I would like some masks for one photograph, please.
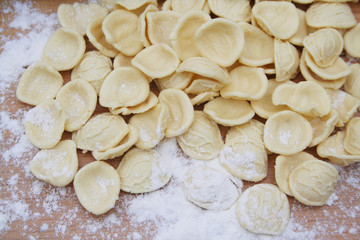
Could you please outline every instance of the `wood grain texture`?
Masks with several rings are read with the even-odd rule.
[[[114,209],[101,216],[95,216],[86,212],[81,206],[74,193],[71,183],[66,189],[66,198],[60,198],[59,207],[63,209],[76,209],[76,214],[77,218],[71,220],[71,224],[67,224],[66,233],[78,233],[84,238],[96,238],[100,239],[105,238],[107,230],[113,233],[118,233],[118,239],[125,239],[129,231],[137,231],[146,239],[150,239],[154,235],[152,230],[156,229],[156,223],[152,222],[144,223],[143,229],[133,229],[129,221],[129,216],[126,215],[124,211],[118,211]],[[330,206],[316,207],[308,207],[301,204],[289,196],[290,205],[292,206],[292,218],[304,227],[298,231],[306,231],[312,229],[313,225],[319,222],[328,227],[324,229],[325,234],[320,236],[321,239],[353,239],[355,235],[348,234],[348,231],[338,232],[336,228],[329,227],[328,221],[335,221],[341,223],[349,228],[357,225],[357,231],[360,232],[360,216],[350,220],[348,214],[343,214],[344,210],[342,208],[345,206],[350,209],[359,206],[359,201],[354,201],[354,192],[358,190],[344,181],[340,184],[348,184],[346,188],[337,189],[337,195],[343,204]],[[29,218],[24,220],[17,220],[11,223],[8,231],[0,232],[0,239],[25,239],[31,236],[37,236],[41,239],[56,239],[71,238],[70,234],[60,235],[49,227],[49,230],[40,231],[40,226],[45,223],[52,227],[67,221],[60,211],[54,211],[53,213],[43,217]],[[27,179],[22,184],[20,188],[16,189],[12,192],[6,191],[2,192],[0,197],[2,200],[11,199],[13,194],[29,191],[31,189],[33,177],[29,177],[23,170],[24,166],[20,166],[21,170],[15,167],[8,169],[0,168],[1,185],[3,188],[6,184],[6,180],[11,178],[15,173],[19,175],[19,179]],[[115,214],[117,218],[121,218],[122,222],[121,227],[115,227],[111,229],[106,228],[93,232],[87,233],[84,227],[91,219],[106,220],[104,219],[111,214]],[[61,194],[59,190],[46,183],[40,195],[24,199],[25,202],[31,203],[30,210],[32,214],[44,212],[45,203],[48,203],[42,197],[48,194],[54,192]],[[4,105],[0,106],[1,111],[5,111],[15,114],[19,109],[24,110],[32,108],[29,105],[22,103],[16,99],[15,94],[16,85],[14,85],[5,96],[6,98]],[[55,13],[60,3],[72,3],[76,1],[73,0],[32,0],[34,7],[47,14]],[[3,21],[0,22],[0,27],[4,36],[14,37],[18,32],[8,26],[14,17],[11,12],[2,16]],[[269,156],[269,165],[268,175],[261,183],[275,183],[274,172],[274,162],[277,155],[273,154]],[[79,162],[79,168],[95,160],[90,153],[83,153],[78,150]],[[0,142],[0,147],[4,149],[10,149],[16,140],[9,132],[5,132],[4,136],[6,141]],[[125,207],[124,203],[126,199],[132,198],[133,195],[122,192],[115,208],[120,209]],[[360,3],[349,3],[358,22],[360,21]],[[355,168],[350,166],[341,171],[343,178],[349,177]],[[68,82],[70,78],[70,71],[62,72],[65,82]],[[119,163],[120,159],[106,161],[116,168]],[[35,152],[33,151],[23,156],[30,161]],[[97,114],[107,110],[98,105],[96,111]],[[255,183],[244,182],[244,190]],[[315,147],[306,150],[312,154],[316,155]],[[70,139],[70,133],[64,133],[63,139]],[[94,49],[87,40],[87,50]],[[225,135],[228,129],[223,127],[222,134]],[[151,87],[153,91],[157,91],[153,83]],[[0,52],[5,44],[0,43]],[[331,233],[328,237],[326,232]],[[77,2],[87,2],[83,0]]]

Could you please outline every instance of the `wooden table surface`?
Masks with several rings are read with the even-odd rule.
[[[33,237],[41,239],[72,239],[78,235],[83,239],[94,238],[103,239],[110,232],[119,239],[125,239],[133,229],[129,222],[129,217],[123,211],[115,210],[123,207],[122,200],[132,198],[130,194],[122,193],[114,209],[101,216],[95,216],[88,213],[81,207],[75,195],[71,184],[65,188],[58,189],[48,184],[41,185],[42,189],[41,194],[26,194],[30,189],[34,189],[34,183],[36,179],[24,171],[24,166],[20,166],[8,164],[4,168],[0,159],[0,198],[2,202],[14,199],[28,203],[29,207],[24,214],[24,218],[11,221],[5,230],[0,230],[0,239],[25,239]],[[302,226],[298,231],[308,231],[321,224],[323,232],[316,239],[360,239],[360,185],[360,167],[358,163],[340,169],[340,180],[336,192],[338,198],[332,206],[314,207],[307,207],[289,197],[293,220]],[[16,85],[13,85],[6,94],[6,98],[4,104],[0,106],[0,110],[13,114],[20,110],[25,110],[31,107],[17,100],[15,96]],[[46,14],[55,13],[59,3],[72,3],[74,0],[33,0],[33,7]],[[12,12],[2,15],[0,26],[3,36],[15,37],[18,31],[8,26],[14,17]],[[116,225],[112,227],[101,225],[101,228],[91,232],[86,232],[86,225],[103,222],[112,214],[122,220],[121,227]],[[144,224],[143,229],[135,229],[146,239],[151,239],[153,232],[147,230],[156,228],[156,223],[150,222]],[[0,143],[1,149],[10,149],[18,140],[9,132],[5,132],[5,141]],[[276,155],[269,155],[269,174],[262,182],[275,183],[274,176],[274,160]],[[94,160],[90,153],[84,154],[78,151],[79,159],[79,168]],[[349,3],[358,22],[360,21],[360,3]],[[18,183],[12,187],[7,186],[14,173],[18,174]],[[29,162],[36,151],[28,151],[23,156],[24,162]],[[69,81],[70,71],[62,72],[65,82]],[[120,160],[116,159],[107,162],[116,167]],[[245,181],[243,190],[254,184]],[[307,150],[316,156],[315,148]],[[105,110],[98,106],[96,112],[101,112]],[[63,138],[69,138],[69,133],[65,133]],[[0,42],[1,50],[6,42]],[[61,226],[66,226],[64,235]],[[93,49],[89,42],[88,49]],[[70,216],[75,213],[76,218]],[[223,134],[227,130],[223,128]],[[14,198],[14,194],[19,196]],[[53,197],[58,194],[58,198]]]

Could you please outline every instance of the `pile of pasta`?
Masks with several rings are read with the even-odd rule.
[[[206,166],[194,168],[185,173],[182,183],[183,191],[188,200],[201,208],[216,210],[227,209],[236,203],[236,214],[240,225],[252,232],[271,235],[281,234],[289,220],[289,204],[287,196],[292,196],[305,205],[314,206],[324,205],[333,193],[338,179],[338,172],[333,164],[344,166],[360,161],[360,117],[354,117],[360,105],[360,64],[347,64],[340,56],[344,49],[348,55],[359,59],[360,26],[347,2],[327,2],[307,0],[285,1],[257,1],[251,5],[249,0],[196,0],[192,1],[166,0],[160,8],[156,0],[99,0],[97,4],[61,4],[58,8],[58,16],[61,27],[51,36],[43,50],[42,60],[28,67],[20,79],[16,93],[19,100],[35,106],[26,115],[24,123],[27,136],[33,145],[41,149],[30,163],[30,169],[34,176],[55,186],[65,186],[72,182],[78,199],[84,208],[94,214],[102,214],[113,208],[121,190],[130,193],[142,193],[154,191],[165,186],[173,175],[168,167],[170,159],[164,159],[155,148],[165,138],[175,138],[184,153],[197,161],[217,159],[226,172]],[[276,153],[275,175],[277,184],[256,184],[240,194],[230,177],[258,183],[268,175],[268,154]],[[96,160],[79,169],[76,149],[91,153]],[[71,81],[65,84],[60,71],[71,71]],[[105,160],[122,157],[116,170]],[[319,159],[304,150],[314,146],[319,156],[328,160]],[[98,103],[110,111],[93,114]],[[72,133],[72,140],[61,140],[65,130]],[[229,127],[224,142],[219,126]],[[86,52],[86,37],[96,50]],[[301,4],[309,4],[306,11],[296,7]]]

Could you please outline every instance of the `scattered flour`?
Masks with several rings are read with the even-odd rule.
[[[121,194],[115,208],[105,215],[95,216],[85,211],[78,202],[72,186],[57,188],[36,179],[30,174],[28,164],[37,151],[26,138],[22,124],[22,120],[29,106],[23,106],[14,113],[5,106],[16,102],[15,90],[19,77],[27,66],[39,60],[44,46],[47,40],[59,25],[55,14],[47,15],[35,10],[31,2],[5,1],[0,4],[0,14],[13,13],[15,17],[7,27],[20,31],[14,38],[1,34],[0,59],[0,137],[1,144],[0,155],[0,239],[18,238],[25,239],[64,238],[69,239],[126,239],[137,240],[144,239],[171,240],[252,239],[330,239],[337,234],[349,233],[358,239],[360,212],[360,207],[347,208],[359,201],[360,193],[360,181],[360,164],[354,164],[346,168],[338,167],[340,178],[335,193],[330,199],[327,206],[320,208],[314,214],[311,208],[294,201],[291,208],[291,219],[283,234],[276,237],[254,235],[241,228],[236,219],[233,205],[229,210],[220,211],[204,210],[187,201],[182,191],[181,180],[188,169],[204,165],[225,172],[217,159],[209,161],[199,161],[183,156],[174,139],[168,139],[157,147],[161,157],[173,171],[173,177],[164,188],[150,193],[137,195]],[[300,210],[314,216],[315,221],[309,224],[306,217],[299,215]],[[232,179],[241,192],[243,186],[243,181],[236,179]],[[335,215],[327,214],[330,207],[335,209]],[[351,190],[354,195],[344,197]],[[348,220],[343,219],[352,219],[350,226]],[[3,27],[0,31],[6,31]]]

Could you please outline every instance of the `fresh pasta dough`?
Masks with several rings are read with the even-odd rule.
[[[63,140],[53,147],[54,148],[39,151],[30,162],[30,170],[33,175],[37,178],[58,187],[63,187],[67,185],[72,182],[76,173],[78,169],[78,158],[76,150],[76,145],[74,141],[70,140]]]
[[[154,191],[166,185],[169,181],[172,175],[167,167],[167,161],[172,159],[164,159],[153,149],[147,150],[135,148],[125,154],[117,169],[119,175],[121,180],[121,190],[132,193],[142,193]]]
[[[70,70],[80,61],[84,54],[86,46],[85,41],[82,35],[75,31],[70,29],[64,28],[60,28],[53,34],[47,42],[43,50],[42,55],[42,61],[47,64],[51,66],[58,71]]]
[[[338,180],[338,173],[335,167],[328,163],[324,161],[315,159],[317,160],[309,160],[304,162],[299,165],[290,173],[289,178],[289,186],[291,191],[296,199],[302,203],[306,205],[313,206],[321,206],[325,204],[333,193],[334,193],[334,189]]]
[[[27,137],[33,145],[41,149],[49,149],[54,147],[60,140],[64,131],[65,121],[65,114],[59,102],[55,100],[48,100],[39,104],[35,107],[31,109],[26,113],[24,121],[25,133]]]
[[[194,115],[194,119],[189,129],[184,133],[177,137],[177,141],[183,151],[188,155],[193,158],[203,160],[210,160],[218,156],[223,145],[224,144],[222,139],[220,130],[217,124],[202,111],[195,111]]]
[[[56,99],[60,104],[64,112],[66,117],[65,126],[65,130],[71,132],[80,129],[88,120],[91,116],[95,110],[97,101],[97,95],[95,90],[91,84],[84,80],[79,80],[77,81],[71,81],[66,84],[59,90],[57,94]]]
[[[16,97],[21,101],[33,105],[37,105],[47,100],[55,98],[56,94],[63,84],[63,80],[62,75],[53,68],[47,64],[40,62],[38,62],[30,66],[29,66],[20,78],[16,92]]]
[[[266,148],[275,153],[286,155],[294,154],[303,150],[311,143],[313,136],[313,132],[310,122],[303,117],[299,114],[289,110],[285,110],[275,114],[269,117],[265,124],[264,133],[264,141]]]
[[[277,186],[271,184],[263,183],[252,186],[243,192],[236,204],[236,216],[241,226],[250,231],[256,233],[274,235],[280,235],[285,229],[289,221],[290,216],[289,203],[285,194],[279,190]]]
[[[78,148],[87,151],[104,151],[117,145],[128,133],[129,129],[126,123],[122,117],[118,115],[114,115],[110,113],[103,113],[94,116],[81,128],[72,134],[72,138],[75,142]]]
[[[110,165],[102,161],[96,161],[88,164],[83,167],[77,172],[75,176],[73,186],[74,184],[75,193],[79,201],[84,208],[91,213],[98,215],[104,214],[114,207],[116,202],[119,197],[120,189],[120,178],[118,174],[114,168]]]

